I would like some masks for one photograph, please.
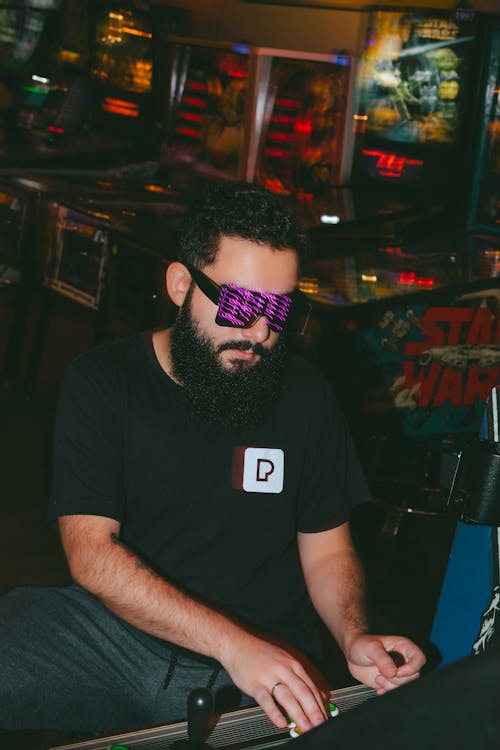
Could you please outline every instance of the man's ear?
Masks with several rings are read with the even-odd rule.
[[[187,268],[181,262],[173,261],[169,265],[166,271],[166,287],[168,294],[172,301],[176,306],[181,307],[183,303],[191,284],[192,278]]]

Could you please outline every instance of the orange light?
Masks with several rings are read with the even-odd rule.
[[[107,97],[106,98],[102,106],[103,110],[109,113],[129,117],[135,118],[139,117],[139,105],[124,100]]]
[[[152,39],[152,33],[147,32],[132,28],[133,27],[122,27],[120,31],[127,34],[135,36],[144,37],[142,38]]]

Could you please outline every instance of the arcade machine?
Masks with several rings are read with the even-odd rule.
[[[470,168],[472,121],[475,109],[483,23],[473,11],[405,10],[377,10],[369,13],[367,37],[356,77],[353,120],[347,123],[348,138],[354,137],[351,175],[338,186],[330,179],[330,189],[316,190],[308,200],[299,192],[292,205],[310,232],[313,248],[344,252],[349,241],[357,240],[367,249],[371,242],[393,241],[442,232],[447,225],[454,231],[459,227],[465,228],[466,187]],[[265,147],[259,151],[256,168],[257,180],[265,166]],[[301,168],[296,162],[292,169],[297,175]]]
[[[186,28],[189,18],[187,11],[176,8],[150,8],[145,6],[138,13],[133,5],[112,6],[108,3],[93,3],[90,15],[83,4],[68,0],[59,17],[63,42],[53,47],[53,56],[45,55],[45,67],[51,62],[57,83],[35,73],[36,82],[26,87],[25,94],[31,105],[20,109],[19,118],[23,138],[28,138],[29,146],[24,153],[27,162],[22,169],[17,164],[17,155],[11,152],[4,158],[3,177],[0,186],[3,234],[0,250],[2,295],[14,300],[2,377],[11,380],[16,376],[30,298],[39,287],[44,249],[39,241],[38,225],[47,203],[59,196],[106,196],[127,195],[127,201],[134,200],[136,188],[130,189],[128,177],[133,176],[137,165],[118,166],[115,179],[103,168],[107,165],[152,153],[156,126],[153,116],[153,90],[155,83],[152,68],[162,34]],[[130,107],[114,108],[113,101],[120,95],[124,104],[126,94],[130,93]],[[90,62],[87,57],[89,29],[92,37]],[[153,26],[159,40],[151,38]],[[123,91],[116,86],[119,75]],[[87,72],[91,62],[92,78]],[[10,159],[12,166],[4,166]],[[157,197],[157,189],[150,200]],[[92,107],[85,106],[91,99]]]
[[[252,58],[253,97],[251,138],[245,178],[256,181],[270,189],[283,195],[306,195],[316,194],[326,187],[340,184],[346,180],[350,166],[349,139],[346,135],[352,115],[353,62],[348,54],[316,54],[266,48],[254,48]]]
[[[34,61],[47,58],[54,30],[57,24],[58,9],[60,5],[60,0],[47,0],[47,2],[24,2],[20,0],[2,0],[0,7],[0,146],[3,153],[7,147],[15,125],[16,115],[19,104],[19,93],[21,85],[28,74]]]
[[[463,184],[471,167],[473,120],[477,78],[480,71],[480,54],[483,30],[481,20],[473,12],[459,10],[452,12],[402,10],[398,11],[377,11],[371,16],[359,77],[358,131],[356,137],[352,179],[354,189],[373,198],[373,185],[390,205],[397,200],[436,208],[449,214],[447,218],[464,226],[463,218],[468,196],[464,191]]]
[[[300,735],[292,721],[287,729],[278,729],[273,725],[259,706],[232,711],[221,712],[216,703],[211,692],[204,688],[194,689],[189,695],[186,709],[187,721],[183,721],[96,739],[51,748],[50,750],[151,750],[156,747],[165,750],[202,750],[207,747],[217,750],[237,750],[237,748],[246,748],[254,750],[268,750],[283,746],[286,742],[295,741]],[[375,696],[375,690],[362,685],[330,691],[330,710],[332,723],[339,716],[357,708]]]
[[[351,122],[354,112],[354,89],[355,75],[354,62],[350,55],[340,52],[327,55],[256,47],[252,67],[252,113],[247,162],[246,179],[257,181],[264,186],[281,194],[304,227],[313,229],[328,212],[332,223],[351,217],[350,191],[340,186],[348,181],[352,156]]]
[[[445,506],[460,445],[478,433],[487,396],[500,377],[500,334],[499,301],[500,245],[494,252],[490,243],[463,235],[446,240],[420,241],[343,255],[314,255],[304,266],[300,289],[314,304],[308,333],[299,348],[320,365],[333,386],[353,434],[375,501],[367,511],[366,524],[380,529],[376,540],[359,537],[373,565],[367,566],[368,578],[384,556],[388,559],[386,574],[397,579],[394,588],[400,590],[388,599],[386,610],[396,619],[409,616],[405,632],[428,635],[456,520]]]
[[[39,55],[31,60],[20,87],[16,127],[0,159],[2,171],[8,171],[9,166],[47,168],[55,165],[63,169],[78,167],[99,168],[157,157],[157,121],[154,105],[155,72],[161,35],[186,28],[189,20],[188,12],[179,9],[145,5],[138,11],[133,3],[105,3],[94,0],[85,5],[67,1],[57,16],[60,28],[43,56]]]
[[[491,383],[490,398],[475,439],[463,446],[448,503],[459,517],[432,629],[432,641],[441,652],[443,665],[471,654],[480,654],[499,638],[497,618],[500,599],[499,543],[500,511],[498,506],[500,454],[498,403],[500,395],[500,368],[495,381]],[[498,21],[490,23],[487,41],[483,92],[480,110],[480,123],[469,225],[471,232],[470,241],[482,246],[489,257],[497,259],[496,288],[488,306],[498,314],[500,299],[500,116],[499,96],[500,76],[500,25]],[[491,353],[498,357],[498,334],[493,343],[497,346]]]
[[[44,354],[51,344],[50,336],[55,304],[67,321],[83,320],[91,335],[84,348],[104,340],[120,337],[146,329],[170,323],[174,317],[174,310],[165,292],[165,270],[174,253],[179,221],[184,211],[184,203],[173,193],[170,201],[136,200],[133,205],[120,196],[105,201],[100,198],[74,201],[53,201],[49,203],[43,227],[47,254],[43,271],[42,297],[27,364],[26,390],[29,395],[39,375]],[[81,349],[68,352],[66,365]]]
[[[54,177],[27,174],[16,178],[0,180],[0,314],[2,321],[0,328],[5,337],[0,344],[3,354],[0,360],[1,379],[5,383],[11,382],[17,377],[25,332],[29,321],[36,312],[44,271],[47,249],[42,230],[45,223],[50,202],[56,200],[58,196],[90,201],[91,197],[101,196],[103,200],[126,195],[127,202],[131,199],[128,184],[110,179],[79,180],[77,170],[75,177],[62,179]]]
[[[162,167],[167,179],[178,189],[191,191],[203,181],[244,179],[246,168],[250,98],[249,72],[251,55],[249,46],[244,44],[217,42],[171,36],[165,46],[163,68],[166,81],[165,124],[161,158]]]
[[[51,200],[59,206],[59,210],[52,209],[49,218],[56,228],[61,225],[57,210],[70,211],[80,229],[88,222],[88,233],[93,236],[98,217],[104,217],[107,231],[111,231],[112,221],[116,221],[115,234],[121,231],[135,232],[136,249],[144,245],[146,258],[150,253],[151,243],[168,255],[168,230],[166,240],[159,235],[170,212],[174,223],[188,194],[204,179],[233,179],[243,176],[244,117],[249,49],[244,46],[173,37],[162,44],[163,56],[158,75],[167,94],[156,98],[159,109],[163,108],[168,137],[164,138],[162,158],[157,175],[147,177],[129,174],[129,179],[111,178],[109,172],[81,195],[70,189],[69,194],[58,199],[56,194],[45,193],[44,204]],[[77,280],[71,292],[53,278],[54,269],[49,256],[48,270],[43,270],[44,292],[40,318],[30,359],[28,381],[34,380],[42,354],[52,306],[49,302],[55,296],[71,297],[73,308],[81,306],[99,311],[93,318],[98,329],[104,319],[99,294],[90,300],[77,291]],[[109,111],[110,95],[102,99],[104,118],[122,115]],[[63,241],[58,250],[64,270],[66,254],[71,252],[69,244]],[[118,262],[115,256],[109,256],[114,269]],[[163,212],[163,217],[159,218],[158,210]],[[53,246],[49,243],[49,255]],[[107,337],[111,335],[108,325]],[[95,337],[100,336],[96,328]]]
[[[500,235],[500,25],[497,20],[492,26],[488,40],[487,65],[485,71],[484,97],[481,103],[480,130],[477,147],[476,168],[469,220],[469,228],[472,230]]]

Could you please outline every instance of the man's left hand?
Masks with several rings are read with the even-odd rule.
[[[352,640],[346,653],[346,657],[350,673],[359,681],[376,689],[379,695],[402,685],[419,677],[420,671],[426,661],[426,657],[418,646],[407,638],[398,636],[368,635],[359,635]],[[390,652],[400,654],[402,663],[398,667]]]

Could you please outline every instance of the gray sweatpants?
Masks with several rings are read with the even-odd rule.
[[[155,639],[150,639],[124,623],[105,608],[95,597],[76,585],[65,587],[39,588],[18,588],[0,598],[0,727],[5,729],[24,728],[46,728],[101,733],[115,732],[186,718],[188,693],[194,688],[210,686],[224,710],[251,703],[249,698],[240,694],[226,672],[174,652]]]

